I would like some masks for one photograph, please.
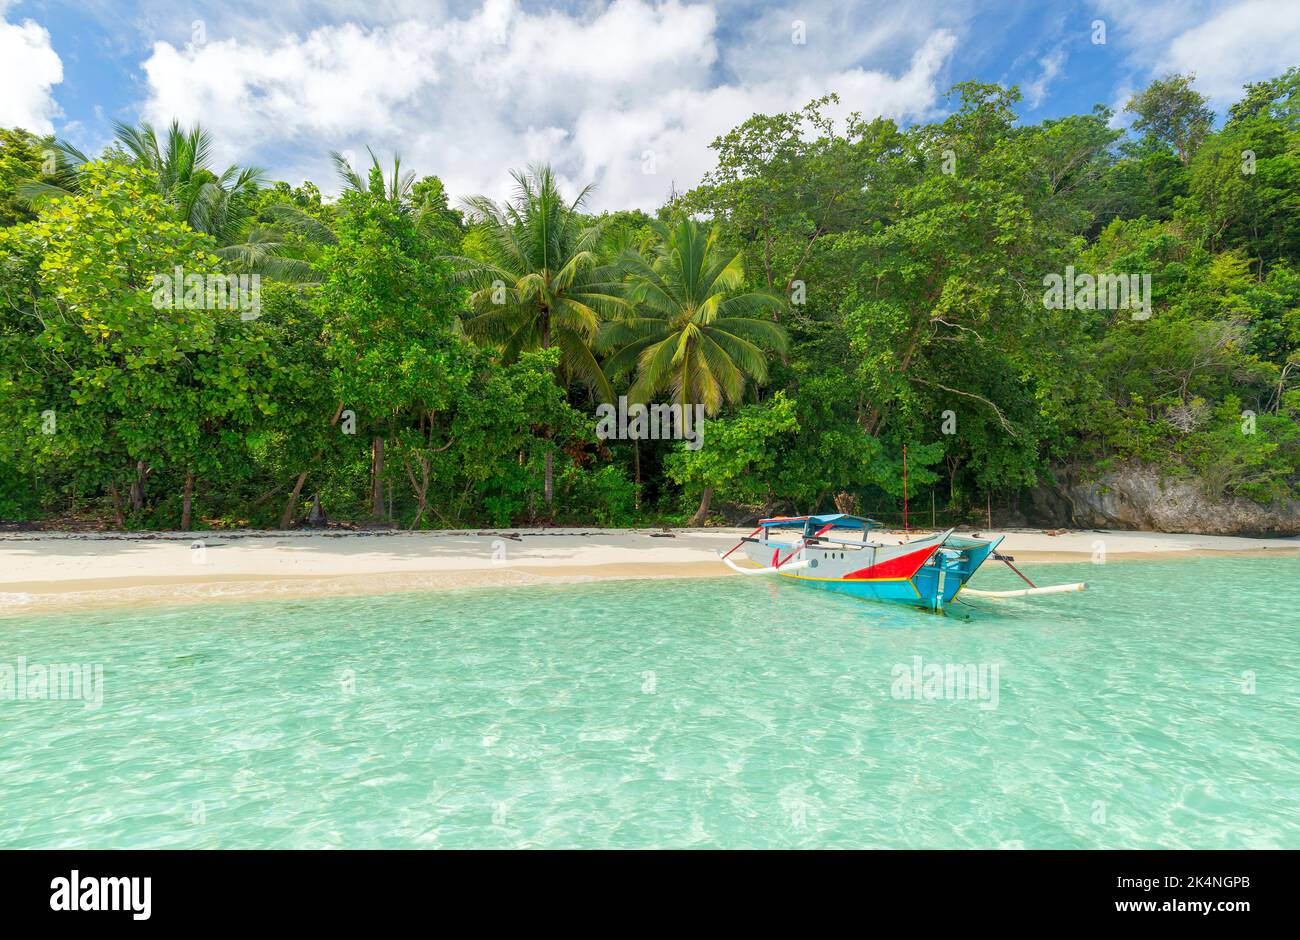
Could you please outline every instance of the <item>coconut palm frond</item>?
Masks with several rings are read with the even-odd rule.
[[[734,335],[754,344],[765,346],[783,354],[788,351],[789,341],[787,332],[778,324],[769,320],[758,319],[736,316],[723,316],[714,320],[711,325],[713,329]],[[724,303],[722,310],[727,310]]]
[[[481,227],[486,260],[452,258],[455,280],[473,286],[469,304],[478,314],[465,322],[466,333],[487,342],[501,343],[508,327],[519,351],[555,345],[560,351],[560,373],[577,379],[605,397],[609,384],[592,351],[603,322],[627,312],[620,273],[605,262],[600,250],[606,225],[587,225],[578,212],[592,188],[584,188],[573,201],[562,198],[555,172],[542,164],[511,172],[514,183],[512,199],[502,204],[482,194],[460,200],[469,224]],[[492,308],[507,298],[509,310]]]
[[[722,299],[717,308],[717,317],[722,318],[750,318],[761,319],[776,326],[774,318],[787,308],[786,302],[781,298],[765,292],[752,292]],[[777,331],[771,334],[774,342],[782,342],[777,336],[784,337],[784,330],[778,326]],[[786,347],[782,345],[778,348],[784,353]]]
[[[662,340],[663,336],[662,332],[657,332],[651,335],[630,342],[620,347],[616,353],[606,359],[604,367],[605,373],[611,380],[635,370],[642,354],[647,347]]]
[[[339,151],[331,150],[329,156],[337,173],[347,189],[358,192],[365,192],[367,188],[366,184],[359,175],[347,157]]]
[[[72,195],[70,190],[63,187],[42,181],[29,179],[17,183],[15,187],[16,195],[24,202],[34,209],[39,210],[48,206],[58,199]]]
[[[636,373],[632,387],[638,397],[667,393],[682,404],[700,403],[713,415],[727,402],[740,402],[748,383],[765,384],[769,375],[767,348],[782,354],[789,347],[786,332],[775,320],[756,318],[777,312],[784,305],[779,298],[758,292],[731,294],[744,283],[740,255],[722,253],[716,230],[689,218],[671,228],[659,220],[651,224],[658,240],[648,253],[625,251],[619,260],[630,281],[625,302],[635,311],[602,328],[597,340],[600,348],[615,350],[606,365],[611,375],[627,371],[635,358]]]
[[[556,344],[562,352],[565,371],[575,377],[594,392],[602,401],[611,402],[614,398],[612,386],[588,344],[576,333],[561,330],[556,337]]]
[[[263,211],[271,219],[274,224],[312,244],[319,245],[335,244],[338,238],[328,224],[295,205],[287,203],[278,203],[266,207]]]

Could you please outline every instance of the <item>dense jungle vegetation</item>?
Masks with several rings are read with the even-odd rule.
[[[1210,497],[1297,498],[1300,451],[1300,68],[1274,79],[1249,85],[1226,114],[1215,116],[1189,76],[1168,75],[1133,97],[1128,131],[1114,129],[1107,108],[1027,125],[1017,119],[1018,90],[970,82],[954,87],[945,120],[902,128],[889,119],[832,120],[833,95],[792,114],[752,115],[716,141],[713,171],[655,212],[594,212],[545,165],[514,169],[515,194],[505,202],[447,192],[438,176],[415,177],[397,159],[356,167],[336,154],[342,195],[270,179],[255,166],[214,167],[204,130],[119,125],[116,143],[97,157],[18,129],[0,131],[0,520],[155,529],[300,525],[315,505],[330,522],[441,528],[522,524],[678,524],[840,508],[897,519],[905,444],[913,513],[950,522],[1007,509],[1066,467],[1093,472],[1131,461],[1195,479]],[[700,405],[709,418],[698,450],[674,440],[601,440],[596,406],[618,400]],[[1067,305],[1046,302],[1046,278],[1068,272],[1150,277],[1150,316],[1108,307],[1082,288]],[[221,293],[227,275],[249,275],[257,309]]]

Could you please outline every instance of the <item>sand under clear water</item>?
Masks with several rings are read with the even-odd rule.
[[[945,618],[758,579],[649,580],[25,615],[0,619],[0,666],[74,664],[92,667],[81,700],[6,697],[0,674],[0,779],[6,781],[0,847],[1300,847],[1300,648],[1295,611],[1297,559],[1229,557],[1052,566],[1051,581],[1088,580],[1088,592],[1022,601],[972,601]],[[1014,588],[1015,576],[1001,568],[979,575],[984,588]],[[100,667],[102,699],[94,701],[95,666]]]

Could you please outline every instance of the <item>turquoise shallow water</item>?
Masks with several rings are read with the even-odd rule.
[[[752,578],[651,581],[0,619],[0,662],[103,664],[103,706],[71,701],[0,700],[0,847],[1300,847],[1300,676],[1295,559],[1236,558],[1035,567],[1039,581],[1089,580],[1087,593],[957,607],[971,619],[941,618]],[[985,700],[934,687],[944,698],[906,697],[899,674],[911,675],[918,655],[922,666],[983,665]],[[1013,587],[1013,574],[982,571],[976,587]]]

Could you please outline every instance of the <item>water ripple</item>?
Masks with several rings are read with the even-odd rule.
[[[36,617],[0,621],[0,664],[92,664],[103,669],[103,702],[0,699],[0,778],[6,783],[0,846],[11,847],[1156,847],[1300,847],[1300,653],[1293,607],[1275,588],[1295,581],[1294,560],[1251,558],[1052,567],[1053,577],[1090,580],[1088,593],[1020,602],[971,601],[959,618],[938,618],[782,585],[736,579],[606,583]],[[900,698],[897,683],[918,658],[923,667],[996,667],[996,702],[943,689],[939,698]],[[1004,586],[995,571],[980,586]]]

